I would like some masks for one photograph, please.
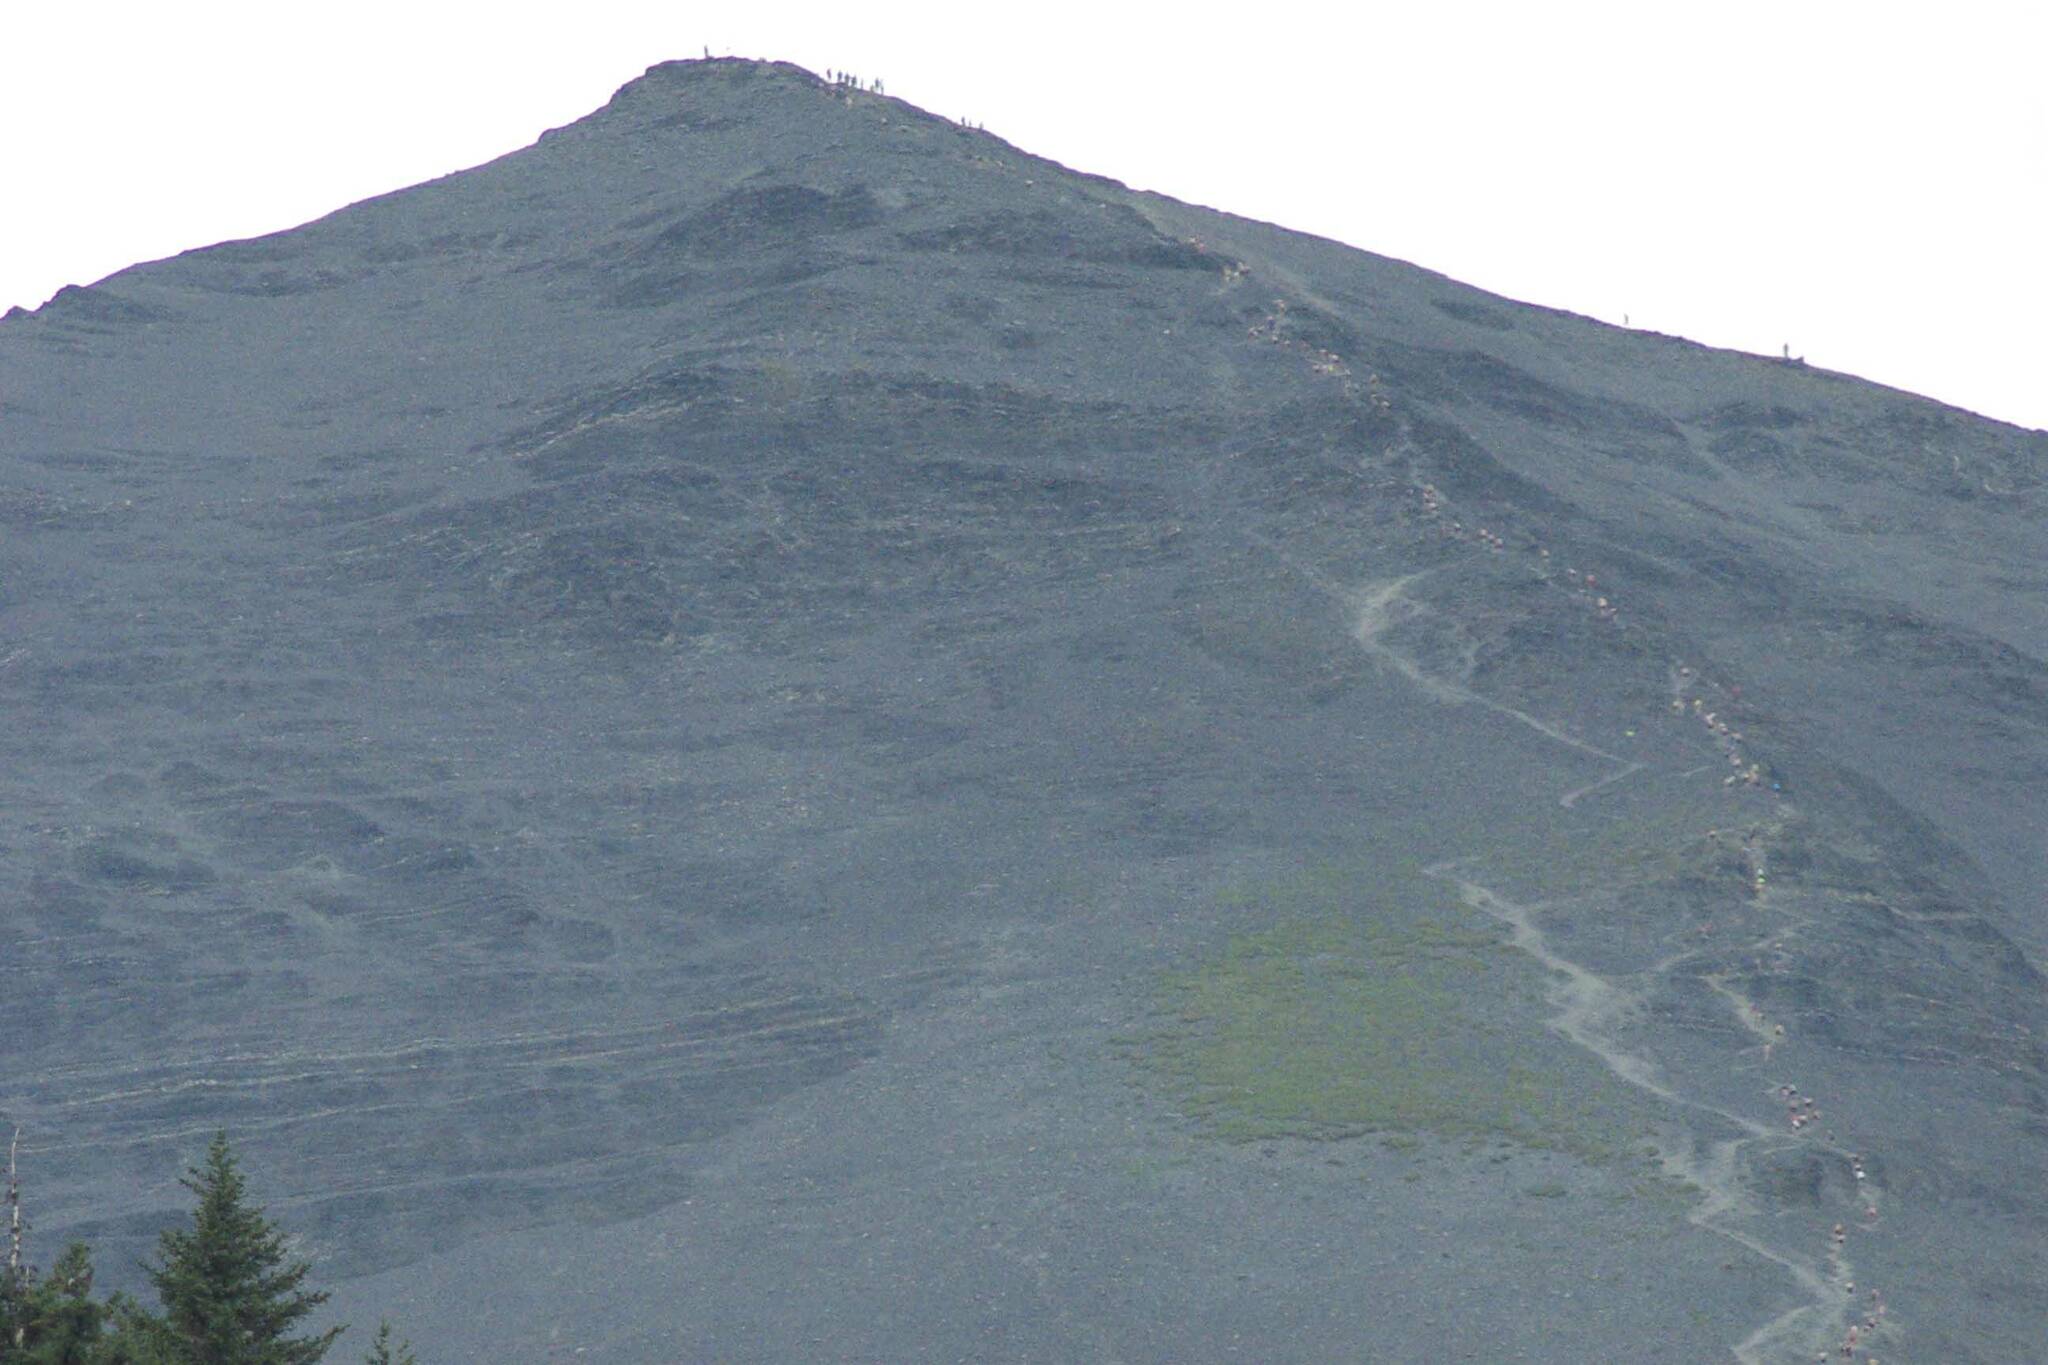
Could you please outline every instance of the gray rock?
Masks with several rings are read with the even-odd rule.
[[[2048,439],[1848,377],[1514,304],[1408,265],[1081,175],[909,106],[775,63],[663,64],[532,148],[276,235],[141,265],[0,321],[0,1119],[19,1123],[37,1247],[89,1237],[116,1287],[185,1201],[174,1177],[221,1125],[354,1322],[389,1316],[433,1359],[1638,1359],[1810,1360],[1885,1301],[1870,1349],[1886,1360],[2025,1360],[2042,1339],[2048,845]]]

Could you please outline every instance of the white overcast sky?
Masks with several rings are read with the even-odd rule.
[[[920,3],[435,3],[261,4],[0,0],[0,309],[197,245],[284,229],[358,199],[494,158],[592,110],[652,62],[711,51],[881,76],[889,92],[1075,167],[1415,262],[1502,294],[1769,355],[1786,343],[1813,363],[1909,389],[2026,426],[2048,427],[2048,5],[2039,0],[1771,0],[1466,3],[1438,0],[1330,4]]]

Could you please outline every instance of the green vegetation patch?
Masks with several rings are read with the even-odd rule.
[[[1490,925],[1360,923],[1339,913],[1295,917],[1232,936],[1217,957],[1164,977],[1156,1001],[1162,1024],[1137,1052],[1144,1069],[1209,1136],[1230,1141],[1417,1133],[1496,1140],[1603,1160],[1617,1154],[1629,1104],[1595,1061],[1562,1055],[1540,1025],[1540,986],[1531,963],[1503,945]]]

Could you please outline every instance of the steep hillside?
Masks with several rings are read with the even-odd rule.
[[[274,235],[143,265],[0,322],[0,1116],[19,1123],[40,1238],[90,1237],[116,1283],[183,1199],[173,1177],[221,1124],[358,1321],[390,1312],[430,1359],[672,1359],[1623,1360],[1809,1361],[1846,1343],[1885,1361],[2025,1361],[2048,1329],[2048,990],[2048,439],[1841,376],[1513,304],[1414,267],[1080,175],[903,104],[780,65],[727,60],[658,65],[591,116],[501,160]]]

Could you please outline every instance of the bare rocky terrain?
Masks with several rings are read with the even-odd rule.
[[[220,1126],[352,1321],[389,1314],[430,1360],[1810,1361],[2029,1362],[2048,1333],[2048,800],[2048,438],[1846,377],[1507,302],[1415,267],[1080,175],[977,132],[787,65],[725,60],[658,65],[591,116],[501,160],[274,235],[144,264],[0,321],[0,1118],[17,1124],[37,1244],[87,1237],[116,1287],[186,1201],[174,1178]]]

